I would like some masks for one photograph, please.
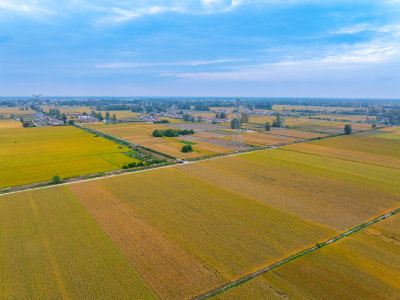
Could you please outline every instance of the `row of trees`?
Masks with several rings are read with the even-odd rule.
[[[115,114],[114,113],[110,119],[110,112],[107,111],[105,114],[105,116],[104,118],[101,112],[97,112],[93,111],[91,113],[91,117],[92,116],[96,118],[100,121],[103,121],[104,119],[109,120],[113,123],[117,123],[117,118]]]
[[[171,137],[176,137],[181,135],[185,135],[194,134],[194,130],[192,128],[191,130],[185,129],[182,130],[178,129],[168,129],[166,130],[154,130],[152,134],[155,137],[164,137],[162,136]]]

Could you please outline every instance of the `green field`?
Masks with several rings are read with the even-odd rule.
[[[128,151],[128,149],[112,142],[79,129],[71,126],[53,127],[27,128],[18,127],[12,128],[4,126],[4,128],[0,128],[0,188],[38,182],[42,181],[51,180],[52,176],[56,174],[62,177],[68,177],[114,170],[121,168],[123,163],[134,161],[135,160],[121,153]]]

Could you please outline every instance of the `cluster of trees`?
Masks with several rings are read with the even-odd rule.
[[[137,162],[139,163],[134,162],[126,164],[121,167],[124,169],[128,169],[136,167],[145,166],[145,164],[141,161]]]
[[[250,118],[248,113],[242,113],[240,119],[234,118],[231,121],[231,128],[234,129],[239,129],[241,128],[243,123],[248,123]]]
[[[219,113],[216,113],[216,118],[223,119],[224,119],[228,118],[228,114],[223,112]]]
[[[283,125],[281,117],[281,115],[279,112],[276,114],[276,118],[273,122],[272,127],[281,127]]]
[[[60,119],[61,119],[61,114],[59,109],[51,108],[50,107],[48,115],[55,118]]]
[[[101,112],[95,113],[97,112],[93,111],[91,112],[91,116],[92,116],[96,118],[100,121],[103,121],[104,119],[104,118]]]
[[[181,150],[181,152],[185,153],[190,152],[194,151],[193,150],[192,146],[190,145],[184,145]]]
[[[171,137],[176,137],[181,135],[185,135],[194,134],[194,130],[193,129],[189,130],[185,129],[182,130],[178,129],[168,129],[166,130],[154,130],[152,134],[155,137],[164,137],[162,136]]]
[[[156,123],[170,123],[169,120],[164,119],[162,120],[153,122]]]
[[[185,113],[184,115],[183,113],[183,120],[187,122],[195,122],[195,117],[189,114]]]
[[[117,121],[117,118],[115,114],[113,114],[111,119],[110,117],[110,113],[107,111],[105,115],[105,119],[107,120],[111,120],[112,123],[117,123],[118,119]]]

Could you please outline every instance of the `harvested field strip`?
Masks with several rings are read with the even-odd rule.
[[[378,239],[370,238],[365,234],[366,230],[358,232],[345,239],[340,239],[332,245],[328,243],[319,246],[324,248],[315,247],[307,250],[290,260],[283,260],[281,264],[271,266],[265,269],[199,297],[198,299],[204,299],[221,292],[215,299],[237,299],[242,295],[256,295],[267,291],[272,299],[304,298],[329,299],[395,299],[400,291],[400,247]],[[380,220],[373,220],[363,226],[375,227],[374,223]],[[395,218],[399,216],[380,216],[381,220],[386,217]],[[387,221],[383,219],[382,224]]]
[[[95,180],[96,184],[106,185],[109,190],[120,198],[125,200],[137,213],[150,223],[163,230],[188,252],[192,253],[220,272],[224,277],[230,280],[235,279],[277,260],[283,256],[288,255],[333,235],[336,231],[249,199],[182,173],[175,167],[109,178],[102,180]]]
[[[368,181],[368,188],[359,185],[356,178],[354,184],[347,180],[347,175],[337,174],[329,170],[322,170],[314,174],[313,165],[296,168],[296,162],[304,160],[301,156],[291,162],[282,161],[277,153],[285,157],[285,151],[272,149],[243,155],[205,161],[179,166],[179,171],[186,173],[223,188],[302,217],[340,230],[345,230],[362,222],[399,206],[400,197],[380,191],[380,182],[374,182]],[[389,170],[388,177],[395,173]],[[331,164],[335,164],[335,160],[329,159]],[[265,154],[270,159],[263,158]],[[348,178],[355,178],[352,174]]]
[[[91,182],[68,186],[81,201],[107,234],[125,255],[142,276],[162,299],[176,299],[189,298],[217,287],[227,281],[209,266],[184,250],[167,235],[147,222],[126,202],[108,189],[105,185]]]
[[[289,137],[299,138],[304,139],[308,139],[322,137],[326,137],[327,135],[328,134],[324,134],[309,132],[297,130],[294,130],[286,129],[286,135]],[[275,129],[273,128],[269,131],[264,132],[267,134],[278,135],[279,133],[279,129]],[[284,134],[285,131],[283,129],[280,133],[280,134]]]
[[[0,284],[0,299],[105,299],[116,298],[123,299],[142,298],[151,299],[157,297],[134,269],[99,227],[94,220],[66,186],[62,186],[4,196],[0,197],[0,255],[2,262],[0,266],[1,279]]]

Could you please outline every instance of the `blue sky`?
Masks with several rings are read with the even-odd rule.
[[[400,0],[348,1],[330,0],[191,0],[137,1],[111,0],[94,1],[82,0],[30,0],[24,1],[0,0],[0,96],[40,94],[51,96],[95,95],[102,96],[177,96],[344,97],[379,97],[400,98]]]

